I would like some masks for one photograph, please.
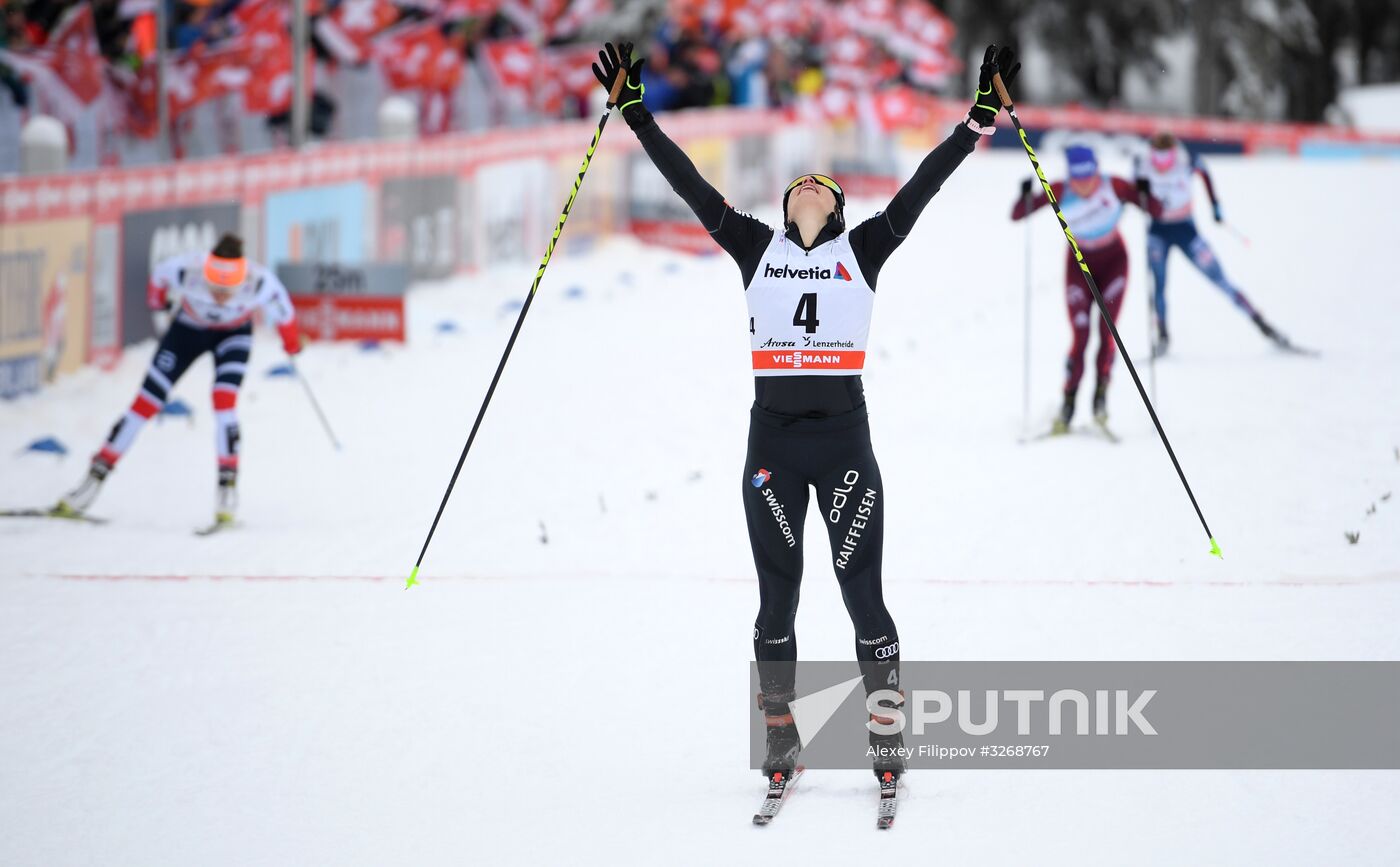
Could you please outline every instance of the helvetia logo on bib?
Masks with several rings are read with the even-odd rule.
[[[769,481],[772,474],[766,469],[761,468],[751,477],[751,484],[756,488],[760,488]]]
[[[791,268],[785,264],[777,267],[771,264],[765,264],[763,275],[765,278],[788,279],[800,279],[804,280],[815,279],[825,280],[830,279],[848,282],[852,281],[852,277],[844,265],[838,261],[834,273],[832,269],[815,267],[803,268]]]

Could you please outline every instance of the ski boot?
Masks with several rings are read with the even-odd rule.
[[[232,468],[220,468],[218,478],[217,501],[214,526],[224,526],[233,524],[238,501],[236,484],[237,470]]]
[[[1278,331],[1259,314],[1255,312],[1250,318],[1263,335],[1281,349],[1293,352],[1295,348],[1289,339]]]
[[[758,705],[763,713],[766,726],[767,754],[761,770],[771,783],[776,773],[790,778],[797,767],[797,758],[801,748],[799,735],[788,705],[794,694],[759,693],[757,697]]]
[[[873,768],[876,778],[882,782],[891,781],[896,782],[909,766],[904,747],[902,730],[888,734],[882,734],[872,729],[869,733],[869,743],[873,760]],[[878,705],[883,709],[902,710],[904,703],[903,691],[900,691],[898,701],[882,700]],[[872,724],[892,725],[896,718],[872,712],[870,717]]]
[[[1094,420],[1101,427],[1106,426],[1108,418],[1106,407],[1106,398],[1107,382],[1097,382],[1095,388],[1092,407]]]
[[[1155,360],[1164,357],[1168,352],[1170,341],[1168,333],[1165,329],[1160,329],[1156,339],[1152,345],[1151,354],[1151,358]]]
[[[1075,392],[1067,390],[1064,395],[1062,407],[1052,426],[1051,435],[1063,435],[1069,433],[1070,423],[1074,414],[1076,398]]]
[[[99,493],[101,486],[114,466],[98,456],[93,458],[87,474],[84,479],[76,488],[64,495],[50,511],[53,517],[74,518],[81,517],[91,505]]]
[[[869,734],[869,743],[873,758],[873,770],[880,788],[880,798],[877,810],[877,829],[887,829],[892,827],[896,815],[899,780],[908,767],[908,761],[903,742],[902,729],[885,735],[872,729]],[[892,725],[896,718],[892,715],[887,716],[877,711],[870,714],[871,724]],[[902,708],[904,702],[902,690],[897,700],[880,700],[879,708],[894,710]]]

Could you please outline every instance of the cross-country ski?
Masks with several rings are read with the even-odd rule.
[[[0,517],[33,518],[46,518],[96,524],[106,523],[106,519],[93,516],[83,513],[67,511],[57,508],[43,509],[32,508],[28,509],[12,509],[0,510]]]
[[[803,772],[800,766],[790,772],[774,771],[768,776],[768,788],[758,810],[753,815],[753,824],[762,826],[771,823],[783,805],[790,796]]]

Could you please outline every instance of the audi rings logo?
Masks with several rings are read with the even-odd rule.
[[[896,654],[899,646],[897,641],[889,645],[876,648],[874,653],[875,659],[887,659]]]

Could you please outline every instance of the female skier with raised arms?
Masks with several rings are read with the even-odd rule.
[[[885,261],[909,234],[920,213],[984,134],[991,134],[1000,102],[992,94],[991,76],[998,71],[1009,85],[1019,68],[1009,48],[988,47],[980,72],[978,98],[964,121],[924,161],[883,211],[848,231],[844,219],[844,196],[837,181],[816,173],[791,181],[783,195],[785,225],[779,231],[731,207],[699,173],[684,152],[663,133],[643,103],[642,60],[632,60],[630,43],[608,45],[592,69],[607,90],[624,67],[628,78],[617,105],[652,161],[714,239],[738,264],[746,291],[755,386],[743,488],[748,530],[759,581],[760,607],[753,631],[754,653],[760,669],[760,702],[768,728],[767,777],[790,777],[800,746],[788,705],[795,695],[791,665],[763,666],[797,660],[794,626],[802,569],[802,537],[810,486],[814,486],[831,543],[834,570],[855,629],[857,655],[868,691],[898,688],[899,636],[882,598],[881,570],[884,488],[872,450],[861,378],[877,278]],[[891,787],[905,765],[892,751],[901,737],[871,735],[877,778]]]

